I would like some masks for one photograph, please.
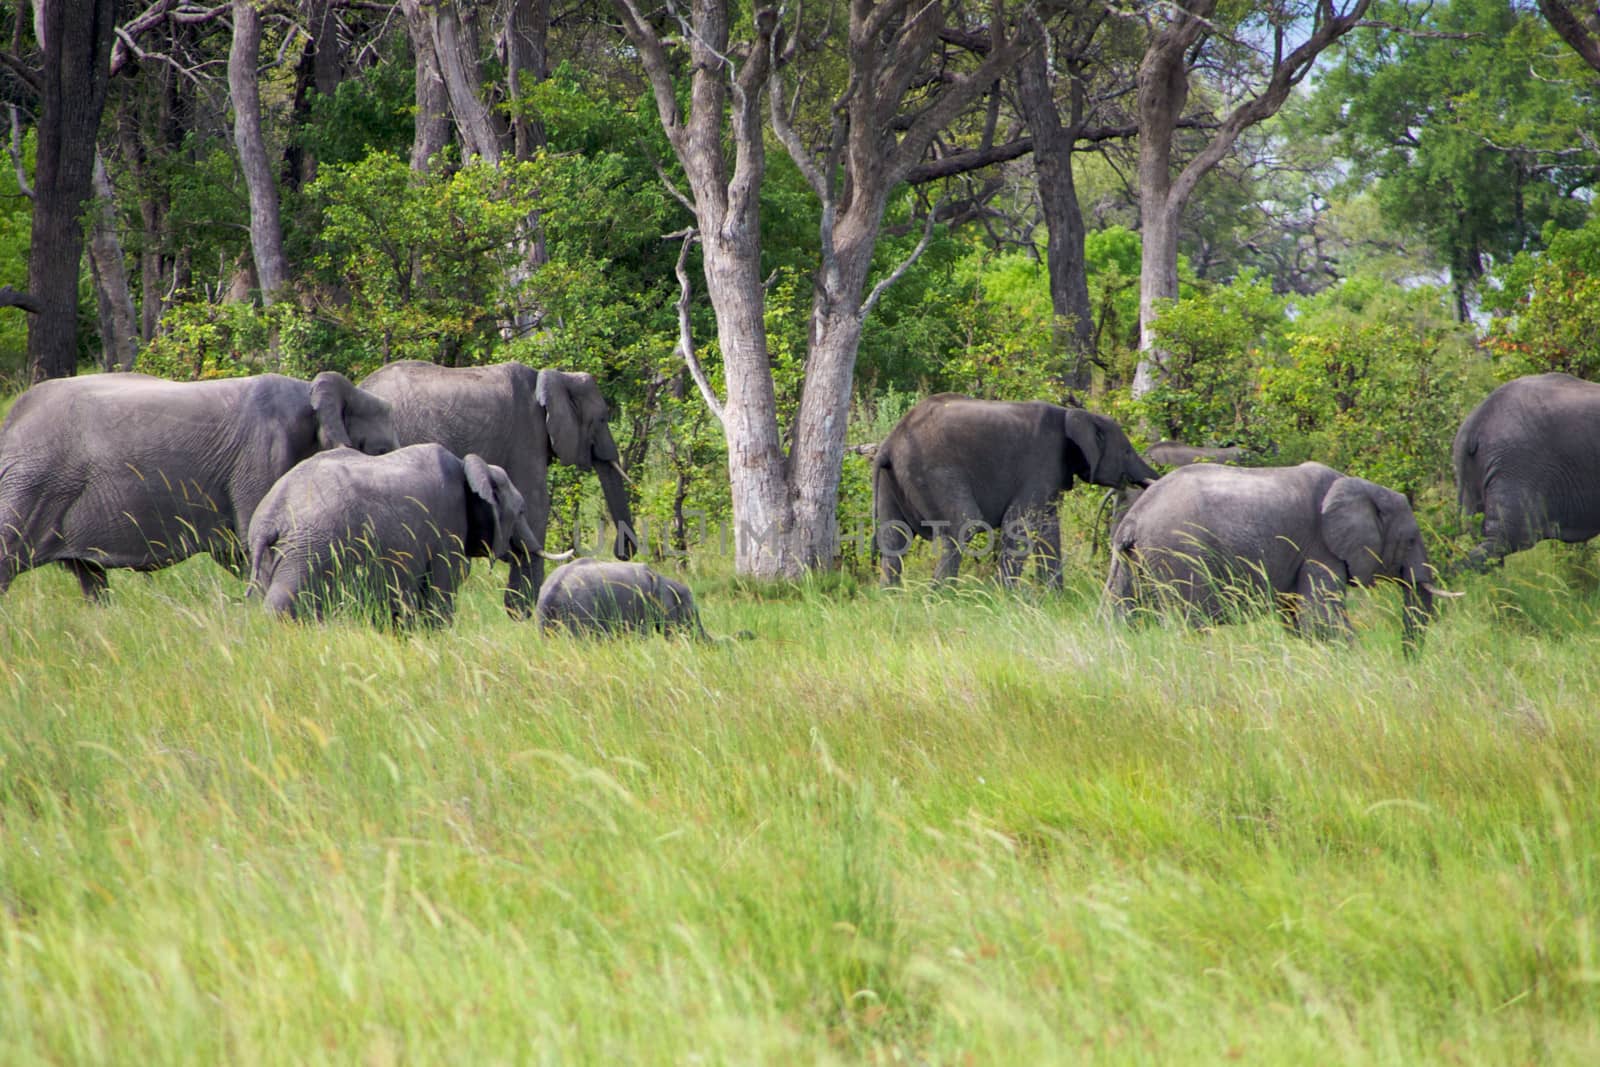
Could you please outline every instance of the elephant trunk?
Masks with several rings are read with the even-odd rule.
[[[544,560],[540,553],[542,545],[525,518],[517,520],[510,541],[510,573],[504,596],[505,607],[513,618],[524,619],[532,614],[543,578]]]
[[[1146,462],[1138,453],[1134,451],[1133,456],[1134,460],[1130,469],[1127,473],[1127,480],[1142,488],[1148,488],[1160,477],[1159,473]]]
[[[595,471],[601,485],[608,512],[617,529],[614,550],[617,559],[630,560],[639,545],[634,529],[628,490],[620,466],[608,463],[595,466]]]
[[[1430,582],[1431,567],[1424,561],[1419,564],[1413,563],[1405,568],[1403,576],[1404,588],[1403,645],[1408,654],[1413,653],[1420,647],[1425,626],[1435,617],[1437,610],[1433,588]]]

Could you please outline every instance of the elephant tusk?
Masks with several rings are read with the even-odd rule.
[[[633,486],[634,482],[629,476],[617,460],[613,460],[609,463],[628,486]]]
[[[1428,582],[1422,582],[1422,588],[1432,595],[1447,598],[1459,598],[1465,596],[1465,593],[1460,591],[1450,591],[1436,587]]]
[[[542,559],[553,562],[561,562],[571,559],[575,554],[574,550],[569,550],[559,553],[550,553],[540,549],[535,551]]]

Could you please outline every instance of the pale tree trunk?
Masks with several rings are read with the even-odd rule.
[[[760,102],[770,67],[770,41],[777,22],[775,12],[764,8],[755,14],[756,37],[736,71],[729,56],[729,13],[727,0],[692,0],[684,36],[692,63],[687,117],[680,111],[676,85],[662,39],[632,0],[613,2],[649,81],[663,128],[690,185],[688,194],[677,194],[694,215],[701,238],[707,292],[715,314],[727,392],[725,404],[706,399],[722,423],[727,444],[734,531],[736,573],[759,577],[797,577],[805,567],[794,543],[794,515],[779,437],[775,395],[765,328],[759,237],[759,195],[765,164]],[[731,174],[723,143],[725,133],[733,149]],[[709,391],[697,364],[690,363],[702,390]]]
[[[272,305],[287,284],[289,272],[283,246],[278,191],[266,149],[262,130],[257,69],[261,32],[258,0],[232,0],[234,26],[228,66],[229,92],[235,113],[234,130],[236,148],[249,194],[251,247],[263,305]]]
[[[102,348],[102,366],[107,371],[132,371],[139,349],[139,334],[122,245],[116,227],[115,193],[98,152],[93,163],[92,184],[95,200],[92,217],[90,252],[91,266],[96,290]]]
[[[1018,66],[1019,97],[1028,126],[1034,137],[1033,157],[1041,207],[1047,230],[1046,257],[1054,322],[1053,334],[1056,347],[1073,362],[1063,383],[1068,389],[1085,390],[1091,385],[1090,359],[1093,347],[1093,326],[1084,247],[1086,229],[1077,196],[1073,168],[1073,150],[1084,123],[1084,92],[1081,78],[1070,78],[1071,116],[1064,126],[1056,103],[1046,52],[1041,47],[1030,52]]]
[[[1320,53],[1359,24],[1372,0],[1347,0],[1342,10],[1331,3],[1317,5],[1306,39],[1291,48],[1290,33],[1304,27],[1305,18],[1276,19],[1273,35],[1264,43],[1271,56],[1267,83],[1228,112],[1202,148],[1174,178],[1172,163],[1172,140],[1188,96],[1188,61],[1193,45],[1208,32],[1217,0],[1179,0],[1151,38],[1138,73],[1139,169],[1142,248],[1140,310],[1141,355],[1132,391],[1137,398],[1155,389],[1165,356],[1156,345],[1155,326],[1161,302],[1178,298],[1177,249],[1182,215],[1198,182],[1230,152],[1244,130],[1276,114],[1292,89],[1310,72]]]

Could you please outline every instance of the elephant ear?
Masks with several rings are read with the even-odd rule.
[[[538,373],[536,400],[545,413],[547,433],[554,451],[561,461],[580,468],[587,468],[591,465],[589,456],[583,448],[584,431],[577,407],[566,375],[560,371],[543,370]]]
[[[1363,479],[1352,477],[1340,477],[1325,494],[1320,508],[1324,541],[1348,569],[1353,582],[1368,586],[1381,571],[1387,569],[1384,552],[1384,521],[1380,509],[1376,485]]]
[[[1090,413],[1077,409],[1063,409],[1063,415],[1067,465],[1068,469],[1084,480],[1094,482],[1100,468],[1104,447],[1102,434]]]
[[[339,373],[329,371],[318,374],[311,384],[311,402],[317,426],[319,448],[354,447],[346,421],[346,406],[355,387],[349,380]]]
[[[470,454],[463,459],[464,474],[468,489],[486,508],[490,520],[480,524],[487,536],[492,558],[499,559],[509,554],[510,525],[504,521],[504,511],[492,467],[477,454]],[[469,500],[469,510],[484,510],[474,507]]]

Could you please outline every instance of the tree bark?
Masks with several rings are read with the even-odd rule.
[[[115,0],[37,0],[36,23],[43,60],[40,76],[41,96],[37,135],[28,296],[36,310],[29,321],[29,371],[33,380],[69,376],[76,372],[78,287],[84,244],[82,212],[91,193],[97,136],[108,89],[115,11]]]
[[[483,85],[478,60],[475,26],[463,19],[456,0],[440,0],[423,8],[420,0],[402,0],[408,19],[427,36],[446,94],[449,107],[465,156],[476,156],[497,167],[502,157],[500,137],[489,109],[482,98]]]
[[[261,31],[257,0],[232,0],[234,25],[228,68],[229,91],[235,114],[234,125],[235,142],[250,199],[250,233],[253,257],[263,305],[271,306],[287,283],[289,271],[283,247],[277,183],[269,162],[262,130],[257,69]]]
[[[412,170],[419,174],[426,173],[434,156],[448,144],[452,128],[448,97],[426,20],[415,0],[403,0],[402,6],[406,15],[415,61],[415,103],[414,136],[410,162]]]
[[[1055,326],[1054,337],[1057,348],[1072,359],[1072,365],[1063,383],[1068,389],[1086,390],[1091,383],[1090,357],[1093,352],[1093,323],[1084,246],[1086,230],[1075,187],[1072,154],[1084,121],[1081,80],[1073,78],[1070,87],[1073,102],[1070,125],[1064,127],[1056,104],[1045,50],[1041,48],[1027,54],[1018,67],[1019,96],[1024,116],[1034,136],[1033,157],[1041,207],[1047,230],[1046,258]]]
[[[302,0],[309,37],[303,49],[298,67],[290,121],[292,128],[303,127],[312,121],[312,92],[323,98],[331,97],[337,90],[342,65],[340,52],[339,23],[329,0]],[[284,181],[291,190],[297,190],[314,181],[317,161],[296,138],[291,138],[284,152]]]
[[[90,261],[96,289],[102,350],[102,368],[107,371],[132,371],[137,357],[140,339],[123,249],[118,233],[115,193],[100,156],[95,154],[92,173],[92,188],[95,196],[90,247]]]
[[[525,97],[528,86],[542,82],[548,77],[548,39],[550,0],[515,0],[507,12],[504,37],[508,95],[513,105],[512,135],[515,159],[528,160],[547,143],[543,124],[525,113]]]

